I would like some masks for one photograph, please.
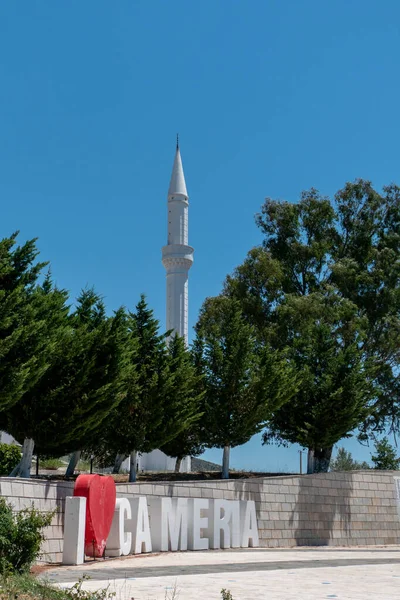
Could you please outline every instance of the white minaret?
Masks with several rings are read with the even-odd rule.
[[[162,248],[162,262],[166,270],[167,277],[166,296],[166,330],[173,330],[185,339],[186,344],[188,344],[188,273],[193,261],[193,255],[194,249],[188,245],[188,197],[180,152],[178,139],[168,194],[168,238],[167,245]]]

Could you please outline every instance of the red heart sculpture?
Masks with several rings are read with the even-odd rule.
[[[75,483],[73,495],[86,497],[86,515],[85,538],[85,555],[95,557],[102,557],[106,546],[106,542],[111,528],[116,502],[116,486],[113,478],[109,476],[102,476],[96,474],[92,475],[79,475]]]

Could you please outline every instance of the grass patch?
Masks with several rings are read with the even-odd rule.
[[[98,591],[92,592],[82,590],[82,583],[88,577],[84,577],[70,589],[62,589],[55,587],[44,581],[40,580],[29,574],[23,574],[21,575],[14,575],[0,579],[0,600],[103,600],[114,600],[116,594],[109,592],[107,588]]]
[[[85,471],[89,472],[90,470],[90,462],[89,460],[81,459],[78,462],[76,469],[78,471]]]
[[[58,458],[49,458],[51,459],[46,459],[40,460],[39,458],[39,466],[41,469],[50,470],[56,470],[59,468],[65,467],[66,466],[64,462]]]
[[[66,598],[63,590],[58,590],[42,582],[31,575],[28,574],[24,575],[16,575],[4,578],[0,580],[0,596],[1,600],[14,600],[16,597],[19,600],[31,600],[35,599],[48,600],[65,600]]]
[[[109,592],[107,588],[95,591],[86,591],[82,590],[82,584],[89,578],[85,576],[71,588],[65,589],[61,589],[51,585],[45,581],[39,579],[28,573],[0,578],[0,600],[107,600],[119,600],[115,592]],[[179,600],[179,591],[176,584],[171,591],[166,591],[163,600]],[[234,600],[229,590],[221,589],[221,600]]]

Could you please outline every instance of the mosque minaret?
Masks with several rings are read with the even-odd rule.
[[[193,262],[193,255],[194,249],[188,245],[188,197],[178,139],[168,192],[167,203],[168,215],[167,244],[162,247],[162,263],[166,270],[166,331],[172,331],[171,336],[175,333],[184,338],[188,346],[188,274]],[[174,470],[176,459],[166,456],[161,450],[153,450],[151,453],[138,455],[138,464],[139,470],[159,471]],[[180,472],[191,472],[191,457],[186,457],[182,460]],[[129,459],[126,460],[123,466],[129,470]]]
[[[187,346],[188,342],[188,274],[193,262],[193,255],[194,249],[188,245],[188,196],[183,169],[179,145],[179,141],[177,140],[176,150],[168,193],[168,231],[167,244],[162,249],[162,262],[166,270],[166,330],[175,332],[184,338]]]

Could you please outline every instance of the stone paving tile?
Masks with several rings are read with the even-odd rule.
[[[47,572],[70,573],[86,572],[90,570],[149,567],[155,566],[160,567],[171,565],[189,565],[254,562],[259,561],[263,562],[325,560],[329,559],[333,561],[347,558],[352,559],[358,558],[363,559],[400,558],[400,546],[380,547],[309,547],[272,549],[266,548],[219,550],[209,550],[205,552],[176,552],[144,554],[109,560],[88,561],[83,565],[52,569]]]
[[[130,578],[110,580],[90,581],[84,584],[84,589],[94,591],[109,586],[109,591],[116,591],[116,600],[163,600],[171,597],[175,585],[177,590],[176,600],[221,600],[220,592],[222,588],[230,589],[234,600],[317,600],[331,598],[342,600],[397,600],[400,596],[400,569],[392,567],[346,567],[326,568],[315,570],[306,568],[298,571],[285,570],[279,571],[254,571],[250,573],[237,572],[212,574],[206,577],[199,575],[183,575],[178,577]]]
[[[196,575],[208,576],[220,573],[266,571],[309,569],[329,567],[343,567],[387,565],[395,565],[400,566],[399,558],[346,559],[331,560],[301,561],[252,562],[237,563],[239,562],[212,564],[174,565],[162,566],[143,567],[121,566],[117,568],[89,569],[85,571],[85,575],[94,581],[133,578],[139,579],[158,577],[174,577]],[[64,573],[62,581],[66,583],[71,582],[76,583],[76,572]]]
[[[116,600],[162,600],[173,598],[173,588],[178,589],[174,600],[221,600],[221,588],[229,589],[235,600],[318,600],[326,599],[351,600],[398,600],[400,596],[400,561],[399,548],[297,549],[273,551],[258,549],[244,551],[229,551],[170,553],[117,560],[106,563],[97,562],[79,567],[65,567],[48,571],[45,575],[48,580],[64,587],[69,587],[85,573],[89,573],[96,578],[83,583],[84,589],[95,590],[109,586],[109,591],[116,591]]]

